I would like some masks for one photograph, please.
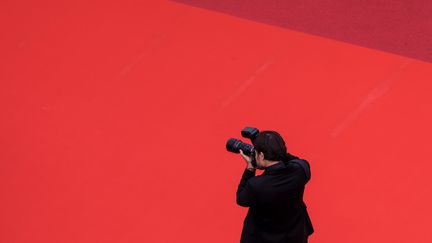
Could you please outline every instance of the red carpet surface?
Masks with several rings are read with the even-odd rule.
[[[255,126],[262,130],[278,130],[285,139],[289,151],[310,161],[312,168],[312,179],[306,189],[305,198],[316,232],[309,238],[312,243],[416,242],[431,243],[430,220],[432,216],[431,179],[431,89],[432,67],[426,51],[420,55],[392,51],[330,38],[177,2],[176,1],[77,1],[68,3],[55,1],[5,1],[0,4],[2,38],[0,42],[1,125],[0,180],[0,242],[63,242],[156,242],[239,242],[243,220],[247,209],[235,205],[235,192],[245,165],[240,156],[225,151],[225,142],[230,137],[241,138],[240,131],[244,126]]]

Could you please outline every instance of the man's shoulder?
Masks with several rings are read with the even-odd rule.
[[[298,160],[294,161],[292,160],[287,162],[287,167],[293,170],[293,171],[302,170],[304,169],[302,169],[303,167],[299,164],[301,163],[305,163],[302,161]]]
[[[250,183],[252,187],[259,187],[269,181],[271,181],[271,175],[264,173],[261,174],[256,176],[252,178],[250,178],[248,182]]]
[[[248,183],[252,185],[250,186],[255,186],[260,184],[264,181],[266,180],[265,175],[261,174],[262,175],[257,175],[253,177],[248,180]]]
[[[289,161],[288,162],[287,166],[289,166],[291,174],[290,176],[296,178],[303,180],[304,180],[306,184],[310,179],[310,166],[308,161],[303,159],[298,159]]]

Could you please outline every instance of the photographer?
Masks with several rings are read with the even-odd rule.
[[[309,165],[306,160],[301,160],[300,163],[298,158],[287,153],[285,143],[281,136],[277,132],[271,131],[262,131],[253,141],[255,152],[255,158],[245,155],[241,149],[240,153],[246,162],[246,168],[242,176],[237,192],[237,204],[244,207],[250,207],[244,222],[240,243],[306,243],[308,239],[309,235],[313,233],[313,228],[303,200],[303,196],[305,185],[309,179],[304,167],[306,166],[309,171]],[[265,170],[260,176],[255,176],[255,169]],[[253,158],[256,163],[256,169],[253,165]]]

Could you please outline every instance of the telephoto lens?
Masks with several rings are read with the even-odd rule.
[[[245,155],[254,157],[255,155],[255,150],[253,146],[249,144],[245,143],[244,143],[240,140],[233,138],[229,138],[226,144],[226,147],[227,151],[235,153],[240,153],[240,150],[242,150]]]

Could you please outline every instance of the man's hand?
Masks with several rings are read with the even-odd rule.
[[[255,169],[252,164],[251,161],[252,163],[253,158],[250,156],[245,155],[241,149],[240,152],[240,153],[242,157],[243,157],[246,162],[246,169],[251,170],[251,171],[255,170]]]

